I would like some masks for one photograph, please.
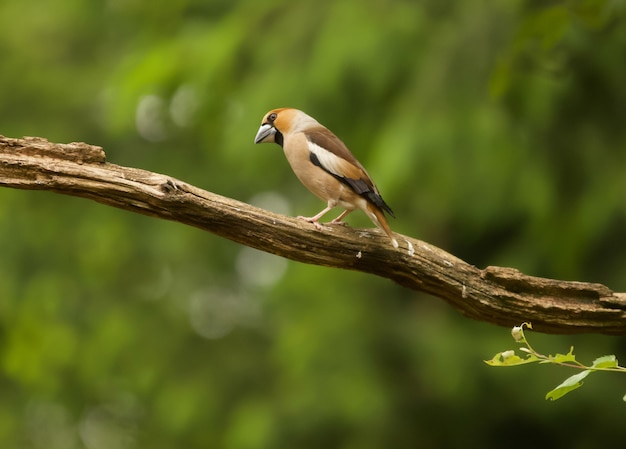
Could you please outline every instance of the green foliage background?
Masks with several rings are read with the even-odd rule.
[[[27,0],[0,3],[0,134],[11,136],[33,135],[59,142],[82,141],[103,146],[110,162],[165,173],[217,193],[294,215],[316,213],[323,205],[297,183],[278,147],[252,145],[262,115],[273,107],[294,106],[306,111],[337,133],[363,162],[398,216],[391,227],[441,247],[478,266],[509,265],[532,275],[600,282],[618,291],[626,291],[626,56],[625,4],[623,0],[533,1],[346,0],[339,2],[264,0],[180,0],[161,2],[134,0]],[[313,448],[520,447],[539,442],[547,447],[588,448],[619,441],[625,416],[623,378],[601,374],[558,403],[544,402],[543,395],[568,375],[562,369],[491,369],[481,361],[511,345],[508,330],[464,318],[440,301],[363,274],[297,264],[247,249],[198,230],[51,193],[0,189],[0,445],[4,448]],[[611,352],[626,360],[623,337],[532,335],[536,346],[564,352],[572,343],[583,361]],[[350,216],[353,226],[372,226],[364,216]]]

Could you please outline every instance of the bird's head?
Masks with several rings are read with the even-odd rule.
[[[316,120],[299,110],[291,108],[280,108],[269,111],[264,117],[261,125],[254,139],[254,143],[270,143],[274,142],[282,146],[285,135],[305,130],[314,126],[320,126]]]

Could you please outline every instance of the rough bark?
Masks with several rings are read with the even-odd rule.
[[[394,249],[385,235],[375,229],[358,229],[330,226],[318,231],[312,225],[296,219],[272,213],[241,202],[205,191],[169,176],[107,163],[102,148],[82,143],[56,144],[40,138],[13,139],[0,136],[0,185],[19,189],[44,190],[91,199],[98,202],[134,212],[179,222],[205,230],[238,243],[300,262],[366,272],[390,279],[408,288],[439,297],[470,318],[510,327],[530,320],[535,330],[551,333],[583,333],[626,334],[626,293],[617,293],[602,284],[553,280],[525,275],[512,268],[497,267],[477,268],[432,245],[410,237],[398,235],[399,249]]]

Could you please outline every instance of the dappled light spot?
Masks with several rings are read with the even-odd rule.
[[[75,424],[66,408],[59,403],[51,402],[32,401],[27,405],[24,422],[28,438],[34,449],[56,449],[77,447],[78,437]]]
[[[133,395],[124,394],[109,403],[89,408],[84,412],[79,425],[79,431],[81,439],[87,449],[131,449],[137,447],[136,440],[136,423],[142,411]]]
[[[169,107],[169,113],[172,120],[178,127],[188,127],[194,124],[198,109],[199,106],[198,95],[195,88],[188,84],[183,84],[173,94]]]
[[[195,332],[206,339],[216,339],[221,338],[228,334],[238,325],[252,325],[259,321],[260,313],[260,305],[245,294],[218,288],[210,288],[195,292],[190,299],[188,308],[190,323]]]
[[[149,141],[156,142],[164,140],[167,136],[165,116],[165,101],[160,96],[154,95],[145,95],[139,99],[136,111],[136,124],[137,130],[141,137]]]
[[[273,285],[279,281],[285,274],[287,267],[287,261],[283,258],[248,247],[245,247],[240,250],[236,260],[236,269],[240,279],[245,285],[260,287],[268,287]]]

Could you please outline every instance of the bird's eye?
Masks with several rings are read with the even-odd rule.
[[[274,122],[276,120],[277,116],[277,114],[275,113],[271,113],[270,115],[269,113],[268,120],[270,122]]]

